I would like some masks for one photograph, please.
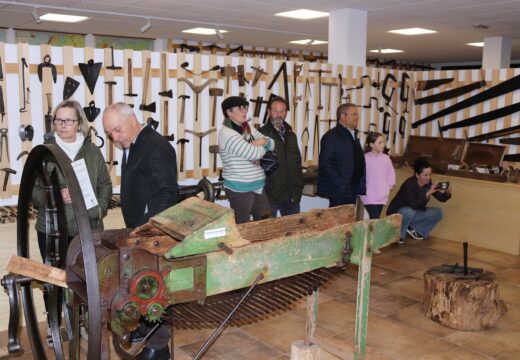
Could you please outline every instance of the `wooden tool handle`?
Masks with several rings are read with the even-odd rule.
[[[128,94],[132,94],[133,90],[132,81],[132,59],[130,58],[128,58],[127,62],[128,66],[127,67],[128,85]]]
[[[144,78],[143,93],[143,100],[142,102],[144,105],[147,101],[148,90],[150,77],[151,67],[151,58],[147,58],[146,61]]]

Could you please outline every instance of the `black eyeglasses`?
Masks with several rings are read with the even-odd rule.
[[[58,125],[64,124],[67,126],[71,126],[78,120],[72,119],[64,119],[54,118],[53,120],[53,124],[57,126]]]

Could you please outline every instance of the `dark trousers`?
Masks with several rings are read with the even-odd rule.
[[[272,209],[271,217],[275,218],[277,215],[278,211],[280,212],[281,216],[284,216],[296,214],[300,213],[300,202],[296,203],[291,199],[284,203],[270,203],[271,211]]]
[[[384,205],[378,204],[366,204],[368,205],[364,205],[364,206],[368,213],[370,219],[379,219]]]
[[[337,206],[351,204],[355,204],[356,202],[356,196],[344,196],[342,197],[333,197],[329,198],[329,208]]]
[[[248,192],[237,192],[233,191],[228,188],[224,188],[230,204],[230,206],[234,211],[236,225],[250,221],[250,216],[252,215],[255,221],[268,218],[270,218],[271,210],[265,190],[263,189],[261,194],[258,194],[252,191]]]

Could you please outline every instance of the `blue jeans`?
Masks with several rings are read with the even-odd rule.
[[[398,213],[402,215],[402,224],[400,234],[400,239],[406,239],[406,231],[409,226],[416,230],[417,232],[425,237],[427,237],[436,224],[442,219],[443,215],[442,209],[434,207],[427,207],[425,211],[419,210],[415,210],[409,207],[403,207],[398,210]]]
[[[274,218],[277,217],[278,210],[280,212],[281,216],[291,215],[300,213],[300,203],[296,203],[291,199],[284,203],[270,203],[270,206],[272,211],[272,215],[270,215]]]

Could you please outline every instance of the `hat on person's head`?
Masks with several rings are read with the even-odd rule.
[[[223,101],[221,105],[223,113],[226,117],[226,111],[234,107],[241,106],[247,106],[249,105],[248,101],[245,98],[237,96],[230,96]]]

